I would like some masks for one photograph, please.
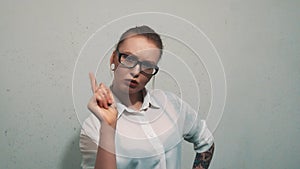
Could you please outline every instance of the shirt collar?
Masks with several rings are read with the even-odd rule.
[[[141,109],[140,107],[140,111],[147,110],[148,108],[152,108],[159,109],[160,107],[159,105],[154,98],[151,93],[151,91],[149,91],[146,89],[144,89],[144,99]],[[118,112],[118,117],[116,118],[120,118],[124,111],[135,114],[140,113],[137,111],[129,108],[120,101],[112,91],[114,97],[115,103],[116,101],[116,105]]]

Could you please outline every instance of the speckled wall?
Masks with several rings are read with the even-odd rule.
[[[96,71],[95,61],[86,59],[79,60],[79,54],[89,56],[88,50],[97,52],[92,43],[82,50],[89,37],[102,26],[117,18],[138,12],[163,12],[182,17],[201,29],[211,41],[217,50],[226,74],[227,90],[225,109],[221,112],[220,121],[213,126],[216,145],[215,155],[210,168],[218,169],[249,168],[297,169],[300,152],[300,112],[300,56],[300,14],[299,10],[300,2],[296,0],[278,1],[280,0],[250,1],[229,0],[219,1],[204,0],[200,1],[121,1],[44,1],[30,0],[26,1],[0,1],[0,103],[0,169],[31,169],[42,168],[73,169],[80,168],[80,154],[78,145],[80,125],[89,112],[85,108],[90,93],[88,71]],[[166,53],[161,65],[165,65],[166,70],[176,68],[173,73],[180,76],[174,81],[167,70],[157,76],[155,87],[171,90],[179,95],[184,94],[185,100],[201,111],[204,115],[210,111],[211,101],[214,97],[209,79],[212,74],[205,70],[206,66],[188,58],[190,51],[180,50],[176,43],[165,36],[166,47],[169,51],[178,52],[186,63],[195,76],[196,81],[191,81],[182,71],[177,72],[182,66],[178,60],[172,60]],[[182,168],[190,168],[194,157],[192,145],[184,143]],[[165,23],[165,27],[158,27],[159,30],[181,30],[181,36],[190,36],[189,32],[180,26],[172,26],[171,21]],[[109,35],[102,32],[103,37],[116,41],[122,29],[112,28]],[[97,79],[109,83],[111,75],[98,69]],[[193,82],[198,85],[201,96],[201,103],[194,95]],[[108,69],[107,56],[99,65]],[[109,43],[94,43],[101,48]],[[180,86],[182,90],[178,90],[178,81],[186,81]],[[197,44],[196,36],[192,44]],[[161,24],[163,20],[156,20]],[[111,46],[107,46],[108,53]],[[221,90],[216,94],[222,94]]]

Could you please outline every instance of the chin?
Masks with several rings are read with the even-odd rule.
[[[127,88],[127,93],[132,94],[134,94],[139,92],[143,89],[137,88]]]
[[[118,91],[124,93],[129,94],[133,94],[139,92],[141,89],[137,87],[136,88],[132,88],[128,86],[127,87],[126,85],[121,87],[119,88],[120,90]]]

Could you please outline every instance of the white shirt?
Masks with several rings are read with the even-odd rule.
[[[194,144],[194,150],[198,153],[208,150],[213,143],[213,137],[211,133],[208,129],[204,120],[200,120],[197,116],[197,112],[175,95],[171,93],[160,90],[151,90],[145,95],[143,105],[139,111],[135,111],[126,107],[115,97],[116,104],[118,112],[118,117],[115,138],[116,157],[118,169],[179,169],[181,165],[181,142],[183,139]],[[95,115],[91,114],[84,122],[81,130],[80,139],[80,147],[82,155],[82,161],[81,165],[83,169],[94,168],[95,161],[97,150],[97,146],[99,142],[99,133],[101,125],[99,121]]]

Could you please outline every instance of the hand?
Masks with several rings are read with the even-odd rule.
[[[102,83],[98,86],[95,77],[93,73],[89,73],[93,95],[89,102],[87,106],[90,111],[102,122],[105,122],[111,126],[115,127],[117,119],[117,114],[118,114],[113,96],[111,90],[108,88]]]

